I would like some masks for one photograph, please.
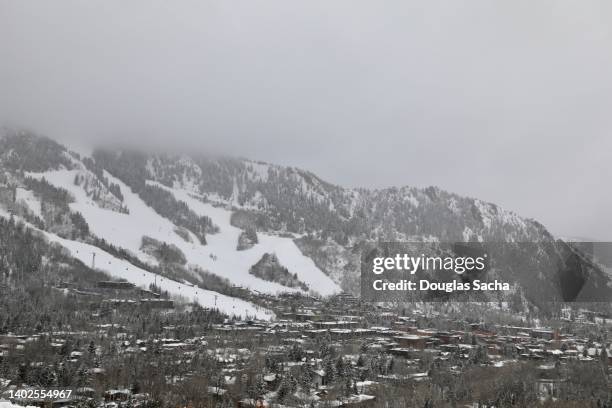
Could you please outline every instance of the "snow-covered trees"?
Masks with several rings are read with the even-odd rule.
[[[252,247],[258,243],[258,239],[256,231],[253,227],[248,227],[247,229],[243,230],[239,236],[237,246],[237,250],[243,250],[248,249]]]
[[[306,291],[308,290],[308,286],[303,282],[299,280],[296,274],[291,274],[286,268],[281,265],[276,255],[274,254],[265,253],[259,261],[249,269],[249,273],[267,281],[275,282],[287,287],[294,288],[298,287]]]
[[[147,236],[142,236],[141,249],[142,251],[155,257],[162,265],[173,264],[185,265],[186,261],[185,255],[183,253],[176,245],[163,242]]]

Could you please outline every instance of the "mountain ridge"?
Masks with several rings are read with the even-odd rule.
[[[79,240],[91,240],[92,235],[100,234],[140,261],[155,264],[155,260],[139,252],[143,234],[165,244],[164,238],[145,224],[154,219],[167,226],[165,239],[172,235],[172,244],[187,254],[188,268],[173,265],[172,270],[178,275],[201,280],[208,273],[257,290],[268,288],[254,277],[236,273],[232,268],[249,270],[258,260],[252,254],[274,253],[276,248],[283,268],[292,265],[288,272],[301,274],[298,278],[311,291],[330,294],[339,289],[359,293],[360,252],[373,243],[389,241],[541,242],[554,248],[543,255],[547,263],[558,264],[563,249],[552,234],[536,220],[523,218],[492,203],[451,193],[436,187],[418,188],[408,186],[379,189],[346,188],[324,181],[310,171],[240,158],[185,155],[152,154],[142,151],[95,149],[90,157],[84,157],[49,139],[20,131],[0,138],[0,164],[4,185],[19,184],[29,198],[38,197],[41,203],[39,211],[22,210],[22,215],[47,230]],[[94,213],[132,222],[145,210],[149,215],[134,225],[147,231],[139,231],[130,240],[125,240],[126,232],[115,236],[96,220]],[[559,277],[552,275],[533,277],[518,269],[512,275],[531,292],[535,283],[544,291],[563,293]],[[258,243],[239,254],[236,248],[240,234],[247,230],[262,234]],[[239,266],[227,262],[221,269],[225,256],[244,260]],[[61,191],[70,191],[69,198],[62,198]],[[600,273],[592,271],[601,287]],[[225,253],[220,260],[214,249]],[[200,255],[206,251],[210,252],[206,260]]]

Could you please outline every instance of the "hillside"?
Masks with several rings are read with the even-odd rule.
[[[554,237],[537,221],[526,219],[493,204],[447,192],[435,187],[422,189],[406,187],[375,190],[343,188],[323,181],[308,171],[242,159],[201,155],[158,155],[132,151],[95,150],[91,157],[84,157],[51,140],[22,132],[8,132],[0,142],[0,204],[34,227],[43,230],[49,240],[60,243],[87,264],[96,251],[97,268],[140,285],[148,283],[152,272],[173,280],[168,289],[209,306],[214,292],[229,296],[229,303],[220,305],[228,313],[240,314],[245,309],[254,312],[257,308],[242,304],[231,304],[235,285],[260,293],[299,292],[325,296],[344,290],[359,293],[360,253],[378,242],[395,241],[468,241],[516,243],[505,247],[507,259],[523,259],[511,264],[504,277],[518,283],[525,298],[531,301],[544,298],[567,300],[567,286],[588,283],[598,291],[608,292],[608,277],[595,267],[583,268],[583,276],[564,279],[558,273],[570,253],[568,248]],[[268,254],[272,256],[295,284],[279,273],[252,274],[252,267]],[[171,262],[156,256],[144,241],[173,249],[184,262]],[[536,254],[524,251],[521,242],[542,243]],[[119,261],[129,263],[124,270],[136,271],[133,275],[118,270]],[[246,245],[241,244],[248,230],[253,239]]]

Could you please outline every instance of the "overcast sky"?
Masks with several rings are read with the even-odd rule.
[[[55,138],[77,138],[84,143],[105,138],[242,156],[309,169],[330,182],[347,186],[382,187],[393,185],[436,186],[486,200],[542,222],[556,235],[612,240],[612,187],[612,1],[576,1],[342,1],[62,1],[0,0],[0,123],[26,127]]]

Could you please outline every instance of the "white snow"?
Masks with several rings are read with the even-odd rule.
[[[154,259],[140,250],[141,242],[144,235],[175,245],[184,253],[188,263],[227,279],[235,284],[265,293],[275,293],[300,290],[287,288],[279,284],[262,280],[248,273],[250,267],[258,261],[265,252],[276,254],[281,264],[294,273],[313,290],[322,295],[327,295],[340,291],[339,287],[315,265],[311,259],[303,255],[291,239],[262,234],[258,234],[260,243],[247,250],[237,252],[236,247],[240,230],[230,225],[231,211],[203,203],[192,197],[185,191],[166,188],[198,214],[209,216],[220,229],[220,233],[207,236],[207,245],[201,245],[194,237],[194,242],[185,242],[175,231],[176,226],[172,222],[158,214],[141,200],[139,196],[121,181],[106,173],[110,181],[119,185],[124,197],[124,205],[130,210],[128,215],[101,208],[87,196],[82,187],[74,185],[75,170],[60,170],[42,173],[33,173],[28,175],[39,178],[45,177],[49,183],[68,190],[76,200],[70,206],[71,210],[80,212],[83,216],[94,234],[114,245],[127,249],[146,262],[155,263]]]
[[[57,243],[69,251],[70,255],[87,265],[92,267],[92,258],[95,253],[95,269],[101,270],[118,279],[124,279],[140,287],[148,288],[150,284],[155,284],[163,290],[167,291],[170,295],[183,297],[188,301],[195,301],[203,307],[215,308],[226,314],[244,317],[248,316],[258,319],[271,320],[274,316],[272,312],[246,301],[199,288],[189,284],[180,283],[153,273],[149,272],[134,265],[125,260],[117,258],[105,251],[95,246],[80,242],[64,239],[54,234],[40,230],[26,223],[31,228],[42,233],[49,242]],[[6,217],[9,215],[0,210],[0,216]]]
[[[9,401],[0,400],[0,408],[36,408],[35,406],[31,405],[24,406],[22,405],[14,404]]]
[[[262,257],[264,253],[275,253],[281,263],[292,273],[296,273],[299,280],[303,281],[312,289],[322,295],[328,295],[341,291],[336,283],[319,269],[310,258],[303,255],[292,239],[265,234],[258,232],[258,244],[247,250],[237,251],[236,246],[241,230],[230,224],[231,211],[201,201],[185,190],[171,189],[160,184],[153,183],[173,193],[176,199],[183,201],[197,214],[210,217],[220,229],[220,233],[207,236],[207,245],[203,248],[216,256],[216,261],[211,262],[210,258],[202,260],[206,265],[207,269],[232,280],[228,275],[233,275],[240,282],[247,286],[251,287],[252,282],[263,282],[267,285],[272,284],[248,274],[248,269]],[[264,287],[254,288],[261,291],[267,289]],[[215,271],[225,271],[219,274]],[[247,272],[245,277],[243,271]]]
[[[274,316],[267,310],[242,300],[171,280],[139,268],[124,260],[119,259],[95,246],[79,242],[67,240],[43,231],[49,241],[58,243],[68,250],[74,258],[78,259],[87,265],[91,265],[93,253],[95,256],[95,268],[104,271],[116,278],[124,279],[141,287],[148,288],[150,284],[156,283],[158,287],[172,295],[184,297],[188,301],[194,301],[204,307],[215,308],[229,315],[243,316],[247,315],[251,317],[268,320]]]

